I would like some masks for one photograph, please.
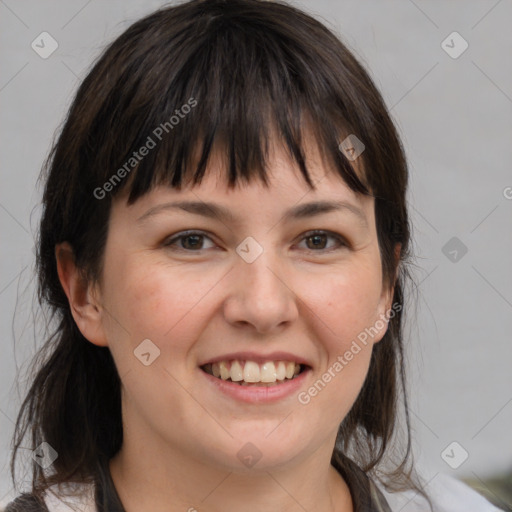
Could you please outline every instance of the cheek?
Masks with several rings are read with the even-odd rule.
[[[222,277],[203,273],[200,278],[197,271],[189,271],[182,266],[169,267],[165,265],[139,261],[134,258],[132,262],[119,263],[116,269],[112,269],[107,307],[112,314],[108,327],[109,346],[125,390],[125,397],[142,416],[151,417],[152,411],[171,406],[175,412],[174,421],[176,425],[187,416],[187,400],[183,400],[183,391],[180,385],[194,368],[188,354],[208,322],[212,307],[208,303],[208,293]],[[149,352],[149,365],[145,365],[141,354]],[[163,393],[154,393],[158,389]]]
[[[319,416],[312,415],[308,421],[322,423],[311,428],[325,429],[329,425],[339,425],[351,408],[361,390],[368,371],[372,350],[372,337],[368,334],[375,323],[375,314],[380,296],[380,274],[369,266],[352,266],[349,272],[340,272],[316,280],[313,287],[311,278],[304,282],[304,301],[311,309],[309,320],[314,326],[313,331],[319,352],[323,354],[321,367],[310,387],[304,390],[298,398],[305,411],[322,411]]]
[[[323,329],[325,342],[330,348],[344,351],[345,347],[362,332],[374,325],[378,315],[378,308],[381,296],[380,272],[370,265],[354,265],[339,272],[334,272],[314,281],[308,278],[303,284],[303,289],[308,302],[312,306],[324,325]]]
[[[150,339],[161,351],[163,355],[171,350],[174,355],[187,350],[207,323],[209,318],[205,306],[209,293],[223,275],[212,272],[201,273],[187,269],[183,266],[169,266],[165,264],[139,260],[133,257],[131,262],[118,262],[116,269],[112,268],[110,276],[110,293],[107,297],[107,306],[116,322],[109,322],[109,330],[112,350],[118,353],[126,350],[127,341],[134,350],[144,339]]]

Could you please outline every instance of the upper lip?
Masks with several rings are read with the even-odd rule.
[[[249,351],[245,351],[241,352],[237,352],[229,353],[207,359],[200,363],[199,366],[203,366],[207,364],[223,361],[230,361],[234,360],[253,361],[259,364],[262,364],[269,361],[289,361],[308,366],[312,366],[308,360],[298,355],[291,353],[282,351],[265,354]]]

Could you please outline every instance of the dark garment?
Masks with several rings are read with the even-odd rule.
[[[350,459],[334,455],[331,462],[347,483],[351,493],[354,508],[354,512],[392,512],[383,495],[368,476]],[[108,466],[101,469],[96,481],[95,492],[95,499],[97,512],[125,512],[124,508],[113,483]],[[47,507],[34,495],[28,493],[20,496],[8,505],[4,512],[48,512]]]
[[[5,512],[48,512],[46,505],[36,496],[32,494],[27,493],[19,496],[13,502],[9,503],[5,509]]]

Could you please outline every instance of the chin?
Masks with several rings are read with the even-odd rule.
[[[275,432],[270,434],[268,429],[261,429],[260,433],[255,432],[242,436],[235,435],[224,443],[217,443],[208,450],[206,446],[201,452],[204,461],[204,453],[209,451],[212,464],[220,466],[231,472],[243,474],[248,473],[256,473],[284,469],[291,464],[304,452],[304,435],[294,438],[283,431],[279,433]]]

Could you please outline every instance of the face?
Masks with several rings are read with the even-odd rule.
[[[229,190],[223,179],[221,161],[212,160],[202,184],[177,191],[163,186],[153,190],[128,207],[124,196],[113,202],[102,276],[97,293],[101,314],[98,327],[113,355],[123,386],[124,430],[151,445],[233,471],[244,471],[251,464],[246,456],[261,457],[256,467],[262,469],[294,464],[326,445],[332,450],[338,426],[353,405],[366,376],[373,344],[381,339],[386,330],[385,316],[391,306],[391,291],[383,287],[373,199],[355,194],[323,164],[315,151],[308,151],[308,166],[317,189],[310,190],[297,168],[281,150],[273,151],[270,161],[270,188],[257,181]],[[337,209],[303,207],[316,202],[334,202],[340,205]],[[199,203],[194,207],[171,207],[177,201]],[[215,207],[221,208],[225,215],[212,216]]]

